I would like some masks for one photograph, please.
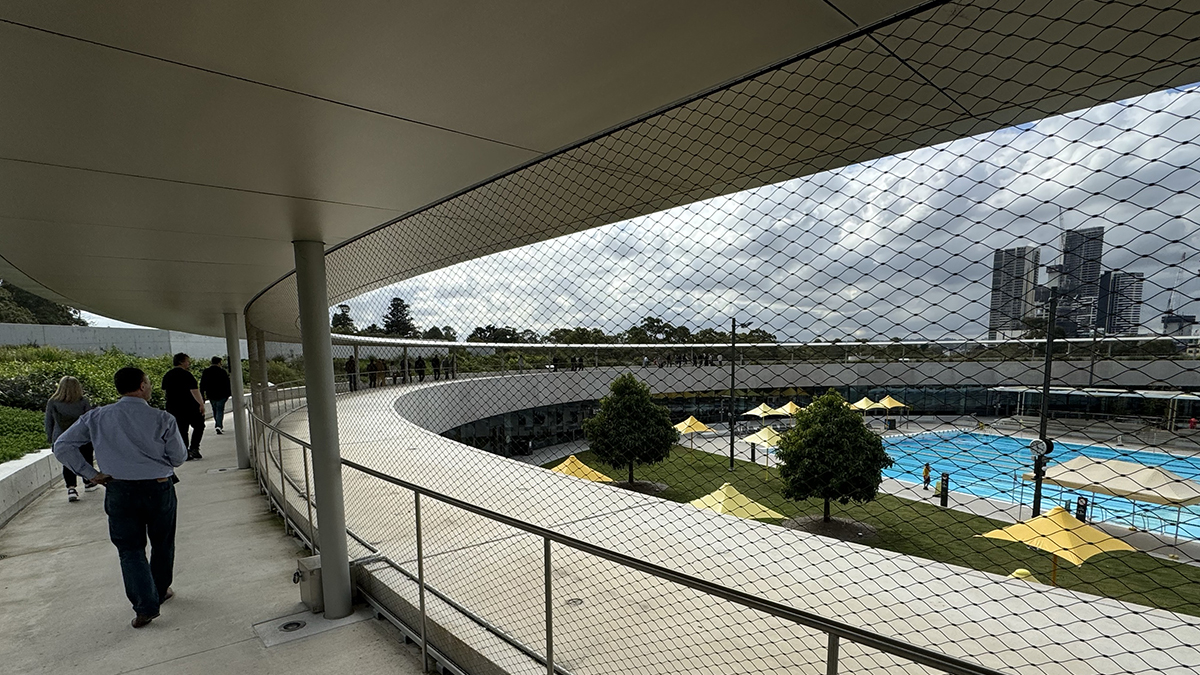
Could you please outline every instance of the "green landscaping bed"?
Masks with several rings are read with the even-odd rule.
[[[875,528],[876,536],[858,542],[913,556],[1006,576],[1017,568],[1026,568],[1048,584],[1051,574],[1051,555],[1017,543],[1001,542],[974,536],[1008,524],[1004,522],[942,508],[935,505],[882,494],[874,501],[866,504],[833,505],[832,517],[861,522]],[[1060,563],[1057,578],[1060,587],[1200,617],[1200,568],[1136,553],[1122,552],[1099,554],[1080,567]],[[677,446],[662,464],[637,467],[635,479],[664,483],[669,487],[657,497],[684,503],[703,496],[730,482],[745,495],[791,518],[822,515],[823,503],[819,500],[793,502],[783,498],[777,470],[738,460],[732,473],[728,470],[729,458]],[[581,461],[619,480],[625,476],[628,469],[607,466],[588,451],[576,455]]]
[[[22,457],[26,454],[47,447],[43,423],[43,413],[0,406],[0,463]]]

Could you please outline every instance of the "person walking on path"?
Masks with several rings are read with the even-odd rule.
[[[419,382],[424,382],[426,371],[426,364],[423,356],[418,356],[415,362],[414,366]]]
[[[141,629],[159,616],[161,604],[173,597],[172,583],[175,542],[177,505],[174,469],[187,461],[187,451],[174,416],[149,406],[152,389],[149,379],[141,369],[126,367],[116,372],[113,383],[121,397],[116,403],[89,411],[55,441],[54,456],[86,480],[105,487],[105,511],[109,519],[109,536],[118,552],[126,594],[135,613],[131,626]],[[80,449],[89,443],[93,445],[100,472],[87,462]],[[151,548],[150,559],[146,557],[147,539]]]
[[[83,394],[82,386],[76,378],[71,376],[64,376],[60,381],[56,390],[46,404],[44,424],[48,444],[52,448],[55,441],[85,413],[91,408],[89,402]],[[79,501],[77,487],[77,474],[64,464],[63,473],[69,503]],[[82,455],[90,467],[94,461],[92,445],[86,445],[81,448]],[[85,484],[85,492],[95,491],[99,487],[87,480]]]
[[[358,390],[358,367],[357,360],[352,356],[346,360],[344,367],[348,379],[349,391],[354,392]]]
[[[203,371],[199,383],[199,387],[202,397],[210,401],[212,408],[214,420],[215,432],[219,435],[223,434],[223,418],[226,404],[232,394],[232,389],[229,374],[222,366],[222,358],[214,356],[211,360],[211,365]]]
[[[204,404],[197,381],[190,371],[190,357],[184,353],[178,353],[173,356],[174,367],[164,375],[161,385],[166,398],[166,411],[175,417],[179,431],[184,443],[188,447],[187,460],[201,460],[200,445],[204,429]],[[189,446],[189,426],[192,432]]]
[[[435,381],[440,379],[441,373],[441,361],[436,354],[431,358],[431,366],[433,378]]]
[[[931,476],[931,466],[929,463],[925,463],[923,470],[923,483],[924,489],[928,490],[930,488]]]

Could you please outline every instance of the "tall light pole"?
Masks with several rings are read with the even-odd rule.
[[[1041,515],[1042,486],[1048,457],[1053,449],[1053,443],[1048,437],[1048,419],[1050,390],[1052,375],[1054,333],[1057,327],[1058,285],[1058,274],[1051,272],[1048,281],[1050,292],[1046,322],[1045,354],[1038,439],[1029,445],[1033,455],[1035,482],[1032,507],[1033,517]]]
[[[733,471],[735,466],[735,389],[736,367],[736,331],[738,327],[746,328],[750,326],[749,322],[739,324],[734,317],[731,321],[731,335],[729,409],[730,409],[729,424],[730,435],[729,440],[729,471]]]

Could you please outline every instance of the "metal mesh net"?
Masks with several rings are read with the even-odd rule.
[[[686,575],[1001,671],[1026,673],[1195,672],[1200,631],[1200,337],[1193,335],[1200,283],[1199,173],[1192,167],[1200,153],[1200,19],[1189,2],[936,2],[558,153],[388,224],[328,255],[341,452],[348,461],[504,516]],[[819,672],[829,654],[824,632],[557,543],[548,557],[541,536],[426,497],[418,528],[412,491],[347,466],[344,477],[351,555],[363,558],[360,586],[411,624],[423,574],[433,642],[445,655],[521,673],[545,665],[549,587],[554,667],[568,673]],[[255,433],[259,472],[310,538],[306,448],[278,434],[308,437],[302,389],[258,376],[256,415],[279,428]],[[249,307],[247,322],[269,356],[286,359],[295,333],[295,283],[284,279]],[[904,656],[848,643],[838,658],[844,672],[923,672]]]

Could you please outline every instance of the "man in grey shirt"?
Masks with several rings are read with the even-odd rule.
[[[130,367],[116,371],[114,382],[121,397],[116,403],[89,411],[55,441],[52,451],[61,462],[82,477],[106,488],[105,511],[109,517],[110,538],[118,551],[126,593],[136,614],[132,622],[134,628],[144,627],[159,615],[160,604],[174,595],[170,587],[172,581],[177,507],[174,468],[183,464],[188,455],[174,416],[149,405],[152,385],[142,370]],[[88,442],[92,444],[100,472],[87,463],[79,449]],[[149,561],[145,551],[148,538],[151,548]]]

